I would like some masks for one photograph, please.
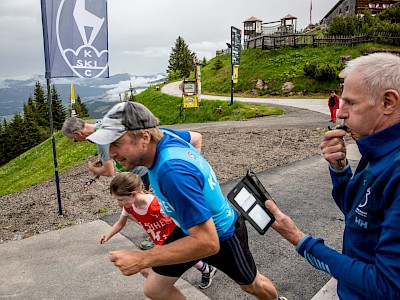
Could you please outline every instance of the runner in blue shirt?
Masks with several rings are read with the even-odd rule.
[[[157,247],[142,253],[128,250],[124,250],[111,252],[111,261],[120,268],[124,275],[132,275],[147,267],[153,267],[144,284],[144,294],[151,299],[185,299],[184,295],[173,285],[179,277],[200,259],[216,267],[238,283],[243,290],[261,299],[277,299],[276,290],[270,280],[258,272],[248,245],[248,237],[245,223],[237,221],[236,213],[222,193],[217,179],[211,167],[196,149],[172,132],[158,129],[158,121],[146,107],[136,102],[126,102],[115,105],[103,119],[102,129],[89,136],[90,141],[101,144],[110,144],[109,156],[117,160],[125,169],[131,169],[137,166],[148,166],[150,182],[164,212],[173,218],[178,225],[161,247]]]

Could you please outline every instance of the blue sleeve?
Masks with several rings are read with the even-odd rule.
[[[399,250],[393,249],[394,253],[390,256],[387,252],[385,257],[376,256],[376,264],[368,264],[356,259],[351,258],[325,246],[322,239],[315,239],[307,234],[300,242],[296,249],[300,255],[304,257],[312,266],[329,274],[335,278],[341,283],[347,285],[370,299],[400,299],[400,275],[399,271],[400,259],[398,254]]]
[[[333,189],[332,187],[332,196],[336,204],[342,212],[344,212],[345,202],[344,204],[345,195],[346,195],[345,191],[352,176],[352,171],[348,163],[348,161],[346,167],[341,170],[337,170],[333,169],[329,164],[329,169],[331,177]]]
[[[104,145],[96,144],[96,145],[98,152],[99,156],[100,154],[101,160],[102,162],[107,161],[111,159],[109,156],[109,145]]]
[[[182,139],[189,143],[190,143],[191,137],[190,132],[186,130],[175,130],[168,128],[164,128],[164,127],[160,129],[162,129],[173,133],[180,137]]]
[[[161,189],[161,191],[172,205],[179,217],[179,222],[182,227],[187,230],[194,226],[204,222],[211,218],[211,213],[206,204],[202,190],[205,183],[204,178],[200,171],[195,167],[193,165],[182,160],[175,159],[165,162],[163,169],[168,171],[163,172],[159,172],[159,187],[169,187],[166,189]]]

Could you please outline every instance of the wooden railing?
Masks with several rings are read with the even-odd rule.
[[[335,45],[341,45],[354,46],[358,44],[363,43],[373,42],[375,39],[373,36],[369,35],[349,36],[344,35],[341,35],[337,36],[331,36],[319,37],[315,39],[314,46]]]
[[[251,48],[259,48],[265,50],[269,50],[287,46],[292,47],[296,47],[310,45],[314,46],[335,45],[344,45],[353,46],[361,43],[365,43],[387,39],[395,40],[395,44],[400,45],[400,34],[379,33],[372,35],[346,36],[345,35],[335,36],[330,36],[318,37],[314,35],[306,34],[273,35],[267,35],[256,37],[247,41],[244,47],[248,49]]]

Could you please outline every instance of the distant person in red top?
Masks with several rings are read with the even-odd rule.
[[[336,123],[337,117],[336,118],[336,113],[339,108],[339,98],[335,91],[333,90],[332,89],[331,94],[328,100],[328,105],[330,112],[331,118],[330,122]]]
[[[141,177],[133,173],[125,172],[117,174],[110,184],[110,192],[114,198],[118,201],[118,204],[122,209],[121,215],[119,219],[106,234],[101,235],[100,242],[102,244],[106,242],[126,225],[128,218],[138,223],[144,228],[151,239],[153,240],[154,244],[159,246],[163,244],[165,240],[177,226],[172,219],[163,213],[156,197],[145,190]],[[214,276],[217,270],[216,268],[204,262],[200,261],[194,265],[202,274],[202,279],[199,287],[203,289],[208,288],[211,284]],[[146,277],[151,268],[141,270],[141,274]]]

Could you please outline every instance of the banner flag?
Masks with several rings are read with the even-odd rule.
[[[312,0],[310,0],[310,24],[312,24]]]
[[[74,84],[71,84],[71,91],[70,95],[71,93],[71,99],[70,97],[71,103],[75,103],[75,95],[74,88]]]
[[[108,57],[108,30],[107,7],[107,0],[41,0],[42,18],[44,44],[45,64],[46,69],[45,74],[46,79],[60,77],[103,78],[109,78]]]
[[[233,68],[233,83],[238,83],[238,75],[239,65],[234,65]]]
[[[70,116],[72,117],[76,117],[77,113],[76,114],[75,103],[76,102],[75,99],[74,84],[71,84],[71,88],[70,103],[70,112],[71,110]]]

